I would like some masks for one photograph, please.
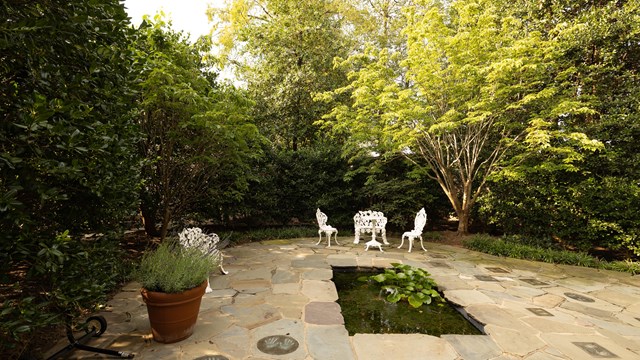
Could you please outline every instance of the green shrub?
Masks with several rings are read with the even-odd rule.
[[[507,241],[484,234],[480,234],[463,241],[463,246],[469,249],[499,256],[530,260],[551,263],[572,265],[612,270],[636,274],[640,273],[640,263],[632,261],[622,261],[608,262],[592,256],[584,252],[552,249],[516,243],[512,238]]]
[[[20,296],[7,299],[0,306],[0,353],[21,352],[20,348],[28,348],[29,339],[36,333],[50,326],[62,325],[68,317],[75,318],[86,312],[94,311],[102,306],[107,299],[109,294],[127,280],[132,267],[116,240],[106,237],[79,240],[71,238],[66,231],[51,239],[41,241],[30,260],[31,267],[19,284],[15,283],[20,292]]]
[[[170,293],[178,293],[196,287],[204,282],[208,278],[209,274],[217,265],[217,261],[213,258],[204,254],[202,251],[196,248],[184,248],[170,241],[164,241],[154,250],[146,253],[142,258],[139,266],[134,272],[134,278],[142,284],[142,287],[150,291]]]

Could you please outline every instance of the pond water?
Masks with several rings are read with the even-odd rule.
[[[477,335],[483,333],[449,303],[438,305],[434,303],[416,308],[411,307],[406,301],[391,303],[384,299],[377,284],[358,281],[358,277],[372,275],[383,272],[383,269],[371,268],[347,268],[333,267],[333,280],[336,286],[339,298],[337,302],[340,306],[345,322],[345,326],[351,336],[357,333],[406,334],[418,333],[439,336],[443,334],[456,334]]]

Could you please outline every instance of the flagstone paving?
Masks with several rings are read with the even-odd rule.
[[[90,345],[134,353],[136,359],[243,359],[252,360],[275,359],[301,360],[452,359],[527,359],[640,359],[640,277],[609,271],[500,258],[456,247],[427,243],[428,252],[397,249],[392,245],[399,239],[390,239],[391,245],[382,252],[351,243],[350,238],[340,237],[341,246],[326,247],[312,238],[251,243],[225,249],[225,265],[228,275],[211,275],[211,285],[214,291],[203,296],[198,322],[192,337],[174,344],[162,344],[152,341],[146,310],[136,283],[129,284],[109,302],[109,306],[101,313],[109,324],[103,336],[91,340]],[[332,267],[388,267],[396,261],[424,268],[430,272],[448,300],[464,308],[467,314],[484,328],[484,335],[445,335],[438,337],[421,334],[364,334],[348,335],[337,300],[338,296],[332,277]],[[102,358],[98,354],[77,350],[67,357],[73,359]],[[68,344],[62,340],[48,355]]]

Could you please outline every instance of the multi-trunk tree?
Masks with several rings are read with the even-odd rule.
[[[428,168],[447,196],[459,220],[458,232],[466,234],[474,205],[484,190],[488,178],[497,173],[507,154],[512,161],[516,144],[530,152],[545,152],[555,166],[571,169],[584,156],[583,152],[600,148],[600,142],[589,140],[584,134],[563,128],[562,117],[594,111],[583,100],[576,99],[554,80],[564,71],[554,63],[554,56],[558,50],[557,43],[543,37],[537,32],[529,32],[522,20],[502,11],[502,6],[494,1],[418,1],[403,10],[407,21],[402,33],[406,38],[406,53],[369,45],[363,53],[352,56],[341,64],[349,70],[349,85],[317,97],[324,100],[347,93],[352,97],[350,102],[337,104],[325,118],[325,124],[338,132],[348,132],[352,151],[387,151],[400,152],[420,165]]]

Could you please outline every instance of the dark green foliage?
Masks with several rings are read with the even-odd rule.
[[[134,149],[138,137],[130,117],[131,93],[129,73],[132,55],[128,52],[127,18],[119,1],[62,3],[55,1],[34,2],[4,2],[0,10],[3,19],[0,43],[0,112],[4,118],[0,122],[0,216],[4,244],[17,244],[19,235],[28,243],[37,243],[39,234],[51,234],[68,229],[73,232],[112,228],[125,216],[130,215],[136,198],[138,164]]]
[[[0,350],[19,354],[24,346],[28,348],[28,340],[33,332],[50,325],[57,325],[64,322],[66,316],[75,317],[86,311],[94,311],[107,300],[107,296],[127,280],[132,267],[119,243],[113,239],[102,237],[87,239],[71,239],[66,231],[53,238],[39,243],[29,263],[23,263],[29,269],[26,277],[14,283],[15,296],[9,296],[0,308]]]
[[[318,227],[279,227],[277,228],[264,228],[246,231],[223,231],[218,233],[222,239],[230,238],[231,243],[237,244],[249,242],[256,242],[266,240],[289,239],[299,238],[318,237]]]
[[[610,262],[591,256],[585,252],[562,250],[519,243],[512,238],[507,240],[497,238],[486,235],[477,235],[472,238],[464,241],[463,245],[467,248],[493,255],[507,257],[552,263],[589,267],[627,272],[634,274],[640,273],[640,263],[631,261],[614,261]]]
[[[402,300],[407,300],[412,307],[417,308],[425,304],[429,304],[433,301],[445,302],[444,298],[441,297],[437,290],[437,285],[428,272],[424,270],[407,265],[396,263],[392,263],[393,268],[387,269],[382,273],[366,277],[359,278],[360,281],[367,281],[372,280],[379,284],[386,294],[386,298],[388,302],[396,303]]]
[[[598,246],[616,249],[627,249],[638,253],[640,244],[638,239],[640,216],[637,210],[640,206],[640,187],[621,178],[611,177],[598,178],[570,174],[552,173],[542,177],[534,174],[526,179],[497,182],[491,186],[491,191],[482,201],[481,213],[488,221],[497,225],[506,233],[522,235],[527,238],[546,239],[554,238],[568,245],[586,251]]]
[[[133,123],[131,113],[133,76],[130,72],[132,59],[129,49],[131,31],[123,6],[116,0],[66,2],[45,0],[41,1],[5,1],[0,6],[0,112],[0,258],[3,285],[15,281],[19,288],[3,305],[2,342],[26,340],[33,331],[49,324],[62,322],[65,314],[77,314],[81,308],[90,309],[104,300],[104,295],[123,279],[120,264],[124,265],[112,237],[104,236],[88,242],[79,235],[89,232],[109,234],[118,232],[127,217],[135,212],[139,182],[139,163],[135,149],[140,136]]]
[[[640,29],[638,18],[640,11],[636,3],[624,1],[576,2],[561,0],[552,0],[540,5],[525,1],[512,3],[513,11],[528,22],[529,26],[555,42],[559,50],[553,65],[556,69],[554,81],[571,103],[583,102],[583,110],[573,114],[560,114],[558,123],[566,134],[576,130],[602,143],[602,150],[587,154],[570,169],[552,165],[566,161],[561,154],[541,156],[545,152],[529,152],[517,158],[522,173],[514,177],[496,178],[490,186],[491,192],[483,201],[483,217],[501,228],[506,232],[539,238],[553,237],[570,246],[585,250],[595,247],[622,248],[640,254],[639,222],[640,188],[637,180],[640,175],[638,168],[639,154],[640,118],[637,107],[640,92],[639,61],[640,51],[637,39]]]
[[[354,188],[354,203],[359,206],[350,216],[351,224],[353,223],[352,218],[356,211],[370,209],[381,211],[388,217],[388,228],[403,232],[413,228],[415,215],[423,206],[427,213],[427,228],[437,225],[451,212],[449,203],[436,181],[429,178],[426,174],[427,169],[416,167],[404,157],[394,157],[390,159],[368,157],[352,159],[350,171],[345,175]]]

